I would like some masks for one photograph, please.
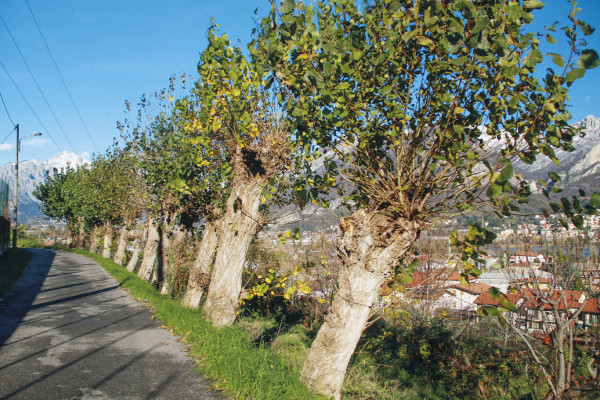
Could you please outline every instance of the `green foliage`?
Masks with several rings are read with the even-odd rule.
[[[519,159],[530,164],[538,156],[546,156],[556,161],[553,148],[571,149],[571,140],[577,132],[568,126],[567,87],[599,62],[595,51],[581,48],[585,43],[578,40],[578,33],[591,34],[591,27],[579,19],[575,9],[570,16],[573,25],[562,28],[571,54],[551,53],[554,61],[563,65],[560,71],[548,69],[542,80],[538,70],[544,61],[538,38],[526,30],[541,2],[529,1],[522,4],[500,0],[484,6],[472,1],[448,2],[442,1],[406,2],[389,0],[358,3],[342,0],[330,0],[316,5],[287,1],[262,22],[254,48],[268,58],[272,66],[272,75],[266,80],[280,85],[282,102],[292,120],[299,146],[304,152],[306,168],[323,150],[332,150],[343,163],[316,173],[308,169],[296,182],[295,194],[301,207],[309,201],[318,202],[321,195],[335,188],[354,207],[369,207],[384,213],[425,221],[433,215],[449,210],[464,212],[485,201],[503,214],[508,214],[527,201],[530,186],[521,177],[514,175],[512,160]],[[543,33],[549,43],[555,43],[553,28]]]
[[[502,340],[487,336],[495,327],[487,326],[464,333],[457,341],[453,339],[459,328],[452,326],[448,320],[442,318],[424,319],[407,317],[394,323],[379,320],[365,331],[349,369],[344,392],[344,398],[421,399],[474,399],[487,398],[491,399],[520,398],[532,392],[531,384],[535,385],[538,378],[532,370],[528,378],[521,373],[526,367],[522,354],[527,350],[520,344],[511,342],[507,347]]]

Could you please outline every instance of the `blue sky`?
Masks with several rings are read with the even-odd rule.
[[[64,149],[79,154],[103,153],[118,135],[116,121],[125,119],[124,102],[128,99],[134,103],[145,93],[149,94],[167,86],[169,77],[183,72],[194,75],[199,54],[206,47],[206,33],[212,16],[230,38],[247,42],[254,23],[254,10],[258,7],[261,16],[271,9],[268,0],[178,0],[170,1],[148,0],[27,0],[76,105],[71,101],[24,0],[1,0],[0,14],[18,45],[56,117],[51,112],[30,75],[4,24],[0,20],[0,60],[39,117],[39,121],[17,90],[4,69],[0,65],[0,90],[13,121],[19,124],[22,138],[36,131],[42,132],[43,136],[23,139],[20,159],[47,160]],[[600,117],[600,67],[575,83],[570,92],[573,122],[591,114]],[[15,132],[11,132],[13,125],[0,102],[0,165],[14,161]],[[600,0],[582,0],[577,3],[583,8],[582,18],[598,28],[598,32],[588,39],[590,46],[600,52]],[[568,12],[569,7],[566,1],[548,0],[549,6],[537,15],[539,25],[548,24]]]

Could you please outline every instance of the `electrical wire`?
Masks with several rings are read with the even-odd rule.
[[[16,127],[16,123],[14,128],[13,126],[13,128],[8,134],[5,138],[0,144],[4,144],[5,142],[15,129]]]
[[[98,152],[98,149],[86,124],[76,104],[60,70],[44,36],[42,32],[30,6],[28,0],[24,0],[27,6],[34,21],[38,31],[41,37],[57,71],[68,95],[87,134],[96,152]]]
[[[49,131],[45,126],[35,111],[14,80],[2,62],[3,61],[0,61],[0,65],[4,70],[18,91],[32,112],[44,130],[44,133],[48,135],[59,151],[63,151],[62,150],[58,145]]]
[[[4,106],[4,108],[9,119],[13,125],[14,126],[16,126],[16,122],[15,124],[8,110],[5,102],[1,92],[0,93],[0,99],[1,99]],[[11,132],[12,134],[12,131]]]
[[[38,89],[55,120],[57,124],[62,132],[67,142],[70,146],[74,153],[76,152],[72,144],[54,112],[36,79],[26,60],[21,51],[18,45],[1,14],[0,15],[0,19],[4,25],[12,40],[12,41],[20,55],[35,84]]]

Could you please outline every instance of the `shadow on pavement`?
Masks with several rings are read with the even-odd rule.
[[[54,251],[42,249],[27,249],[33,253],[33,257],[28,267],[24,271],[22,276],[12,289],[6,296],[2,305],[0,305],[0,346],[2,346],[15,330],[23,319],[25,315],[32,307],[33,303],[40,291],[56,255]]]

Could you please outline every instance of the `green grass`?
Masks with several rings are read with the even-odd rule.
[[[249,334],[242,327],[234,326],[217,329],[205,321],[200,311],[184,308],[175,301],[163,296],[152,286],[113,262],[91,253],[79,250],[71,251],[88,256],[96,261],[119,282],[123,288],[142,301],[147,302],[164,324],[169,326],[172,332],[185,339],[190,348],[190,352],[196,359],[202,369],[202,373],[215,381],[218,389],[223,389],[228,396],[237,399],[311,399],[324,398],[315,396],[299,381],[299,372],[298,357],[291,357],[286,353],[255,344]]]
[[[11,248],[1,255],[0,256],[0,298],[3,298],[6,293],[11,290],[11,289],[18,280],[29,263],[32,257],[32,253],[24,249],[19,248],[15,249]]]

